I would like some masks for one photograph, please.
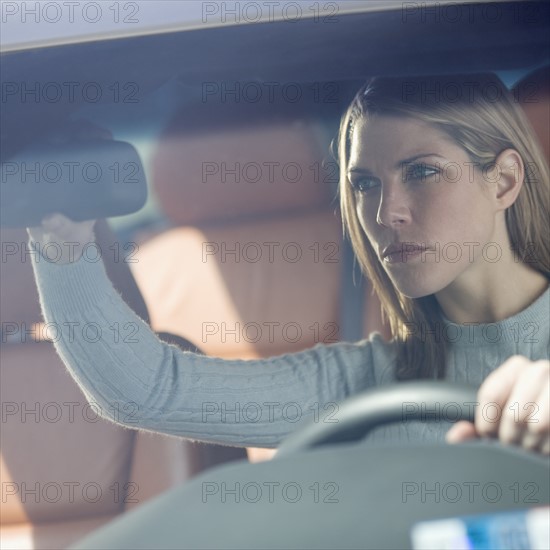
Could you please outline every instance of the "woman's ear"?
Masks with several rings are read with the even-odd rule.
[[[506,149],[499,154],[495,160],[495,170],[497,171],[496,186],[496,195],[497,205],[503,210],[507,209],[515,202],[524,182],[525,174],[525,168],[523,160],[518,152],[513,149]]]

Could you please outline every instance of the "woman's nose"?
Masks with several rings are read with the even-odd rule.
[[[398,186],[400,185],[391,185],[386,186],[382,185],[382,189],[380,199],[376,220],[379,225],[389,227],[406,224],[411,221],[411,215],[406,191]]]

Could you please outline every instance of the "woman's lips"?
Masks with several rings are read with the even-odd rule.
[[[405,245],[398,250],[392,251],[384,256],[383,261],[390,264],[395,264],[406,263],[421,256],[427,249],[426,247],[410,245]]]

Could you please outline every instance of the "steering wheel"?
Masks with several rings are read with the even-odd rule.
[[[275,459],[252,465],[245,461],[234,462],[211,469],[131,511],[80,541],[72,550],[124,550],[130,548],[158,548],[178,550],[204,548],[236,549],[311,548],[323,549],[340,547],[368,549],[411,548],[410,530],[421,521],[482,514],[493,514],[513,509],[528,509],[533,504],[544,505],[550,502],[548,458],[511,446],[484,444],[437,445],[374,446],[367,452],[359,445],[335,445],[315,453],[299,452],[331,443],[358,440],[376,426],[408,419],[424,420],[425,411],[438,406],[452,417],[473,420],[477,393],[475,388],[435,381],[401,383],[374,389],[352,398],[341,405],[335,423],[329,418],[298,431],[283,443]],[[297,492],[284,497],[283,487],[295,487]],[[455,498],[458,492],[446,493],[446,487],[460,491],[460,499]],[[522,501],[511,487],[522,488]],[[495,489],[503,488],[497,499],[493,499]]]
[[[425,381],[404,382],[366,391],[345,401],[341,406],[335,418],[310,424],[288,437],[279,448],[274,458],[276,458],[330,444],[360,440],[376,427],[395,422],[407,420],[426,420],[426,416],[437,407],[442,408],[453,407],[453,420],[466,420],[473,423],[477,396],[477,390],[473,387],[449,382]]]

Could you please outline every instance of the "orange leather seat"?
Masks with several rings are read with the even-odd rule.
[[[550,162],[550,67],[543,67],[531,73],[515,84],[513,92],[516,100],[521,105],[536,133],[547,160]]]
[[[152,160],[152,188],[164,213],[172,223],[172,228],[141,242],[131,268],[146,301],[153,328],[178,334],[197,344],[206,354],[227,358],[268,357],[341,340],[341,289],[343,273],[342,226],[335,197],[338,170],[328,157],[330,134],[315,117],[293,117],[261,124],[235,122],[232,126],[196,135],[188,118],[199,115],[185,113],[175,118],[162,137]],[[382,324],[378,300],[365,291],[363,335],[377,330],[388,336],[388,329]],[[252,460],[271,457],[271,450],[253,450],[248,454]],[[264,167],[274,166],[272,174]]]
[[[225,456],[219,453],[215,456],[205,447],[167,436],[128,430],[99,418],[67,371],[48,338],[55,338],[55,327],[46,328],[42,321],[37,292],[29,257],[23,254],[28,238],[25,230],[2,229],[1,240],[3,254],[0,277],[2,339],[0,345],[2,426],[0,456],[2,495],[0,506],[0,548],[5,549],[41,549],[64,548],[118,515],[169,488],[184,481],[215,461],[244,456],[241,450],[229,449]],[[115,262],[106,255],[105,260],[107,271],[116,288],[131,307],[144,319],[148,319],[146,307],[126,263]],[[103,251],[117,242],[104,220],[96,224],[97,239]]]

